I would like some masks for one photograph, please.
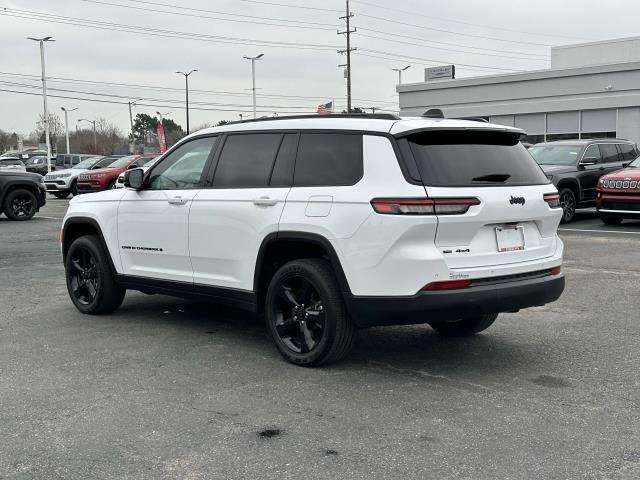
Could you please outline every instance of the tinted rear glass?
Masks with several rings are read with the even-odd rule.
[[[295,166],[294,185],[299,186],[343,186],[354,185],[363,177],[363,140],[361,134],[334,133],[302,133],[300,139]]]
[[[461,131],[434,131],[430,132],[421,132],[408,137],[408,141],[424,184],[432,186],[534,185],[547,184],[548,180],[526,149],[519,141],[519,135],[510,133],[479,131],[475,132]]]

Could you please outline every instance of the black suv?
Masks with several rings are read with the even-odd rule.
[[[39,174],[24,172],[0,172],[0,212],[2,212],[11,220],[26,220],[31,219],[40,208],[46,204],[46,190],[43,177]]]
[[[640,155],[637,146],[630,141],[617,139],[593,139],[589,140],[567,140],[536,144],[528,150],[558,190],[563,211],[562,223],[567,223],[573,220],[577,208],[587,208],[595,206],[596,196],[596,187],[601,176],[623,168]]]

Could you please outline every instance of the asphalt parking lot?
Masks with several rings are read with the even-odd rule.
[[[427,326],[380,328],[361,332],[352,356],[338,365],[314,370],[295,367],[282,360],[258,320],[240,311],[165,297],[128,293],[122,308],[110,316],[90,317],[79,314],[67,298],[57,236],[68,201],[51,198],[45,208],[30,222],[11,222],[0,216],[0,478],[96,478],[397,479],[640,479],[640,222],[627,222],[615,227],[602,225],[592,212],[584,212],[561,232],[566,247],[565,266],[567,288],[559,303],[502,316],[490,330],[473,338],[454,340],[441,338]]]

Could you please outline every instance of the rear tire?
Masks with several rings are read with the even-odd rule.
[[[87,314],[100,314],[109,313],[117,309],[123,301],[126,291],[117,285],[109,263],[108,253],[104,251],[97,235],[88,235],[76,239],[72,244],[67,253],[65,263],[67,289],[72,302],[80,312]]]
[[[449,337],[460,337],[469,336],[478,333],[487,329],[494,323],[498,316],[498,313],[488,314],[471,317],[466,317],[462,319],[450,322],[435,323],[437,322],[430,323],[430,326],[440,334]]]
[[[341,360],[350,352],[355,340],[355,328],[347,314],[341,292],[329,263],[321,259],[302,259],[287,263],[276,272],[271,281],[266,294],[265,313],[267,328],[278,349],[284,358],[294,364],[302,366],[313,366],[324,365]]]
[[[3,203],[3,210],[5,214],[10,220],[19,221],[23,221],[31,219],[35,214],[38,209],[38,202],[35,195],[30,191],[26,189],[16,189],[11,191],[7,194]]]
[[[563,212],[561,223],[569,223],[574,220],[575,216],[576,208],[577,204],[576,197],[573,191],[569,188],[562,188],[559,193],[560,202]]]
[[[601,219],[605,225],[620,225],[623,219],[620,217],[610,216],[601,216]]]

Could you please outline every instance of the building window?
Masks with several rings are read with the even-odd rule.
[[[551,134],[547,134],[546,137],[546,141],[548,142],[562,140],[569,140],[578,139],[579,135],[576,131],[576,133]]]
[[[615,131],[608,131],[604,132],[591,132],[585,133],[584,131],[581,135],[581,139],[595,139],[612,138],[616,138],[617,135]]]
[[[545,141],[545,136],[542,134],[538,135],[527,135],[522,137],[521,140],[522,143],[526,143],[535,144],[540,143]]]

